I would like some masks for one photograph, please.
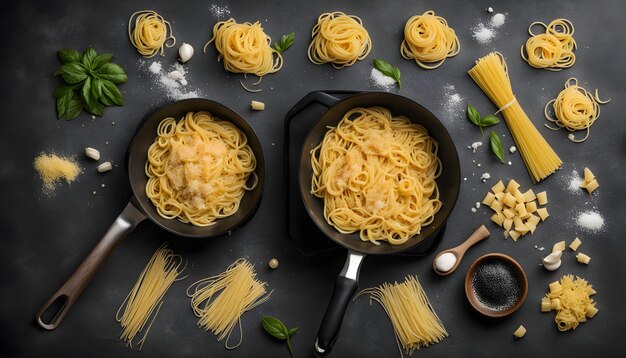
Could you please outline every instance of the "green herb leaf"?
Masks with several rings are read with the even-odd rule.
[[[115,84],[121,84],[125,83],[128,79],[123,69],[119,65],[111,63],[105,63],[96,71],[96,75],[101,78],[112,82]]]
[[[85,110],[90,113],[97,116],[103,116],[105,106],[101,103],[97,101],[95,101],[90,104],[84,106]]]
[[[59,59],[63,64],[67,64],[73,62],[80,62],[82,58],[82,54],[79,52],[73,49],[63,49],[57,52]]]
[[[491,126],[496,124],[500,122],[500,120],[497,116],[493,115],[487,115],[483,117],[482,117],[480,121],[481,126],[484,127]]]
[[[504,157],[502,144],[498,134],[494,131],[492,131],[490,135],[490,141],[492,152],[499,158],[502,163],[504,163]]]
[[[85,106],[85,107],[89,107],[93,106],[93,100],[91,96],[91,77],[87,77],[81,89],[81,98]]]
[[[281,321],[273,317],[266,316],[262,318],[262,324],[264,329],[272,336],[279,339],[283,340],[287,339],[288,335],[288,330]]]
[[[54,97],[57,98],[64,96],[68,93],[70,93],[73,91],[74,87],[75,86],[67,85],[62,85],[58,87],[57,87],[54,92]]]
[[[374,67],[378,70],[385,75],[394,79],[398,84],[399,88],[401,88],[401,83],[400,78],[401,74],[398,68],[385,61],[381,59],[374,59]]]
[[[73,89],[70,87],[69,91],[63,90],[64,91],[59,91],[60,88],[67,88],[65,85],[56,89],[55,92],[55,97],[57,97],[56,103],[57,119],[63,117],[67,111],[68,106],[74,95]],[[58,96],[57,92],[60,94]]]
[[[295,32],[291,32],[285,35],[282,35],[280,42],[275,42],[273,45],[274,49],[279,53],[281,53],[291,47],[293,43],[295,38]]]
[[[99,54],[93,61],[92,66],[92,70],[97,70],[103,65],[110,62],[113,56],[112,54]]]
[[[64,65],[58,69],[55,73],[55,75],[60,75],[66,83],[71,84],[76,84],[86,79],[88,75],[87,74],[87,70],[83,64],[78,62],[73,62]]]
[[[103,94],[108,100],[116,105],[121,106],[123,105],[123,99],[121,94],[113,82],[106,80],[102,80],[102,90]]]
[[[468,103],[467,108],[467,115],[469,120],[474,124],[480,128],[482,135],[484,139],[484,134],[482,130],[481,122],[481,118],[479,113],[472,105]]]
[[[102,90],[103,84],[101,79],[97,77],[94,77],[91,84],[91,95],[96,101],[100,99],[102,96]]]
[[[82,102],[77,98],[79,97],[74,96],[74,98],[70,100],[67,107],[67,111],[65,113],[65,117],[63,117],[67,120],[71,120],[75,118],[82,112],[83,106]]]
[[[262,323],[263,327],[269,334],[277,339],[286,340],[287,345],[290,352],[291,356],[293,356],[293,349],[291,343],[290,336],[296,333],[298,327],[287,329],[285,325],[279,320],[276,318],[267,316],[262,318]]]
[[[89,69],[93,69],[93,62],[97,56],[97,52],[92,48],[91,47],[86,50],[84,54],[83,53],[82,63],[85,67]]]

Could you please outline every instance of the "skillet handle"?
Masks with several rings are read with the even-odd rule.
[[[317,103],[329,108],[333,106],[336,103],[340,101],[340,99],[332,95],[332,93],[343,94],[355,94],[355,91],[329,91],[325,92],[321,91],[315,91],[311,92],[304,97],[295,105],[288,112],[285,117],[287,123],[291,122],[291,119],[314,103]]]
[[[314,352],[316,357],[324,357],[330,353],[338,337],[344,315],[351,298],[358,287],[358,278],[362,260],[366,255],[352,251],[349,251],[346,262],[336,282],[334,290],[317,335],[314,347]]]
[[[106,260],[121,241],[142,221],[146,219],[146,215],[129,202],[129,203],[117,218],[97,245],[92,250],[80,265],[69,278],[49,299],[37,313],[36,318],[36,322],[43,328],[47,330],[53,330],[57,328],[71,307],[89,283]],[[46,312],[48,317],[52,317],[48,323],[44,322],[44,315]]]

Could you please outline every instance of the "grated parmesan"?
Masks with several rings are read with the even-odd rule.
[[[60,157],[55,154],[48,154],[42,153],[34,159],[34,166],[44,183],[44,189],[46,193],[51,193],[59,181],[63,179],[69,184],[75,180],[82,170],[73,158]]]

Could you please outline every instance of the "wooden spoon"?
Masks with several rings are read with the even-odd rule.
[[[488,229],[482,224],[475,232],[470,235],[470,237],[461,244],[457,246],[443,251],[436,255],[433,261],[433,268],[436,273],[443,276],[448,275],[455,271],[461,261],[466,251],[471,247],[477,243],[489,237],[490,233]],[[436,264],[437,258],[443,254],[448,252],[454,254],[456,258],[456,262],[455,263],[450,270],[444,272],[437,269]]]

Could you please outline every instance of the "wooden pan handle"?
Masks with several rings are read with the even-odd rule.
[[[69,278],[49,299],[40,309],[37,313],[36,318],[36,322],[43,328],[47,330],[53,330],[57,328],[72,306],[106,260],[121,241],[142,221],[146,219],[146,215],[138,209],[130,202],[120,214],[104,236]],[[48,322],[44,322],[44,314],[54,317]],[[53,310],[57,310],[56,314]]]

